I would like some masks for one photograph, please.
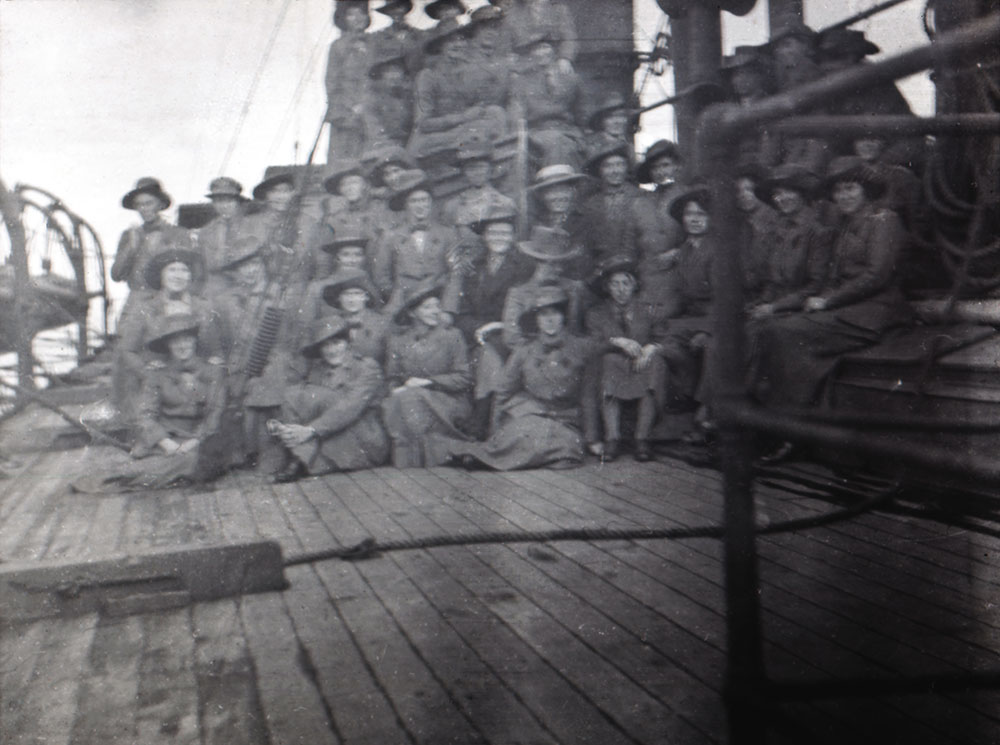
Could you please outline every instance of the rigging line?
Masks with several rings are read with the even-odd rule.
[[[312,77],[318,53],[322,48],[329,34],[329,29],[323,29],[314,44],[306,65],[296,87],[291,100],[283,116],[276,133],[275,137],[270,146],[267,153],[267,159],[270,163],[271,157],[275,152],[296,108],[299,104],[307,84]]]
[[[251,106],[255,92],[274,46],[280,29],[291,5],[292,0],[284,0],[271,34],[256,70],[245,100],[234,132],[220,167],[219,173],[225,173]]]

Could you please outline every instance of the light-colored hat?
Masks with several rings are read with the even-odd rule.
[[[219,177],[214,179],[210,182],[208,195],[206,193],[206,198],[211,199],[221,197],[235,198],[241,201],[247,201],[246,197],[242,195],[242,185],[234,179],[227,177]]]
[[[518,241],[518,247],[521,252],[536,260],[553,262],[566,260],[575,257],[580,251],[580,247],[570,245],[571,238],[568,232],[559,228],[553,228],[537,225],[532,230],[529,241]]]
[[[576,171],[570,164],[556,164],[543,167],[537,172],[529,190],[534,193],[559,184],[574,184],[586,180],[586,176]]]

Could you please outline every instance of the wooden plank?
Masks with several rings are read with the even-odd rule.
[[[240,617],[237,601],[229,599],[195,604],[191,609],[194,644],[194,676],[196,680],[201,728],[202,745],[229,745],[233,743],[267,745],[267,736],[263,712],[258,698],[255,674]]]
[[[193,642],[189,609],[146,614],[141,617],[144,642],[139,668],[138,709],[136,713],[137,741],[150,745],[174,743],[178,745],[194,745],[200,742],[199,711],[194,673]]]
[[[70,740],[71,743],[106,743],[110,745],[131,745],[139,741],[136,717],[139,698],[139,671],[144,645],[143,620],[136,616],[122,618],[102,618],[98,624],[81,683],[78,706]]]
[[[79,552],[79,559],[90,559],[118,551],[119,541],[123,533],[128,501],[126,496],[109,496],[99,500],[95,512],[95,516],[92,522],[84,545]]]
[[[246,501],[257,527],[257,531],[261,537],[277,541],[283,546],[297,546],[297,541],[279,503],[279,498],[269,484],[260,481],[245,473],[235,473],[234,476],[240,489],[244,492]]]
[[[224,538],[227,542],[240,542],[259,539],[260,537],[253,515],[245,498],[242,490],[234,486],[218,490],[215,494],[215,503],[221,530]]]
[[[314,681],[303,670],[299,643],[282,597],[276,593],[242,597],[240,604],[240,615],[257,678],[257,686],[270,745],[338,745],[341,741],[334,731],[325,705]]]
[[[44,623],[16,625],[4,628],[0,626],[0,741],[6,733],[14,731],[15,724],[21,713],[21,702],[26,698],[36,665],[41,655],[41,650],[46,641],[45,632],[51,627]]]
[[[34,493],[37,482],[35,474],[46,471],[46,462],[56,456],[51,453],[31,453],[17,456],[21,464],[7,479],[0,480],[0,523],[6,522],[10,515],[24,500]]]

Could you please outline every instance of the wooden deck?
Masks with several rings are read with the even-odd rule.
[[[725,631],[720,543],[714,539],[678,541],[616,541],[494,545],[397,552],[357,563],[334,561],[288,569],[290,589],[122,618],[90,616],[7,626],[0,637],[0,743],[251,743],[505,744],[725,743],[724,679]],[[186,490],[108,497],[71,494],[66,487],[72,476],[121,456],[99,448],[29,456],[22,474],[0,484],[0,560],[92,559],[117,551],[268,537],[280,541],[286,554],[360,541],[498,530],[574,527],[696,526],[720,521],[719,474],[667,460],[640,467],[628,460],[569,471],[512,473],[381,469],[272,487],[245,473],[232,474],[209,491]],[[1000,539],[913,517],[871,513],[824,528],[769,536],[759,541],[766,662],[771,677],[787,680],[1000,669]],[[772,738],[780,743],[1000,743],[1000,692],[791,704],[781,708],[790,729]],[[831,510],[826,498],[761,485],[757,504],[771,522]]]

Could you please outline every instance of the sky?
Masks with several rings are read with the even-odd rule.
[[[224,173],[241,181],[249,192],[269,165],[304,161],[326,108],[323,81],[327,47],[336,35],[330,20],[331,0],[1,0],[0,5],[0,174],[9,188],[20,182],[45,187],[95,226],[110,260],[121,231],[138,220],[136,214],[120,208],[120,199],[141,176],[157,176],[177,203],[201,200],[211,179]],[[858,26],[888,54],[924,43],[920,23],[921,0],[913,0]],[[740,19],[724,14],[724,51],[738,44],[764,42],[767,36],[766,8],[763,0],[752,14]],[[806,0],[805,21],[818,29],[872,4],[877,0]],[[636,39],[651,40],[664,17],[653,0],[635,0]],[[646,117],[636,142],[640,148],[674,131],[668,106],[655,117]],[[932,113],[932,91],[924,75],[902,86],[918,114]],[[652,79],[643,92],[647,101],[657,101],[673,89],[668,75]],[[325,155],[325,141],[318,150],[320,162]],[[376,24],[386,23],[376,12]]]

